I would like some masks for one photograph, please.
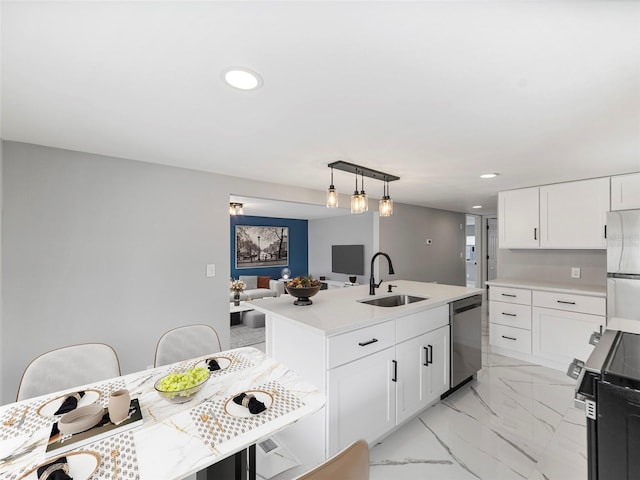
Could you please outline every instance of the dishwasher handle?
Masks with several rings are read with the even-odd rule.
[[[482,295],[475,295],[451,303],[450,308],[451,314],[454,315],[476,308],[482,307]]]

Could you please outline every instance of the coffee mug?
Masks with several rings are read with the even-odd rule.
[[[109,417],[111,422],[117,425],[123,421],[128,417],[130,402],[130,392],[126,389],[121,389],[113,392],[109,395],[108,409]]]

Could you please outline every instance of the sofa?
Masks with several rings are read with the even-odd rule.
[[[246,289],[240,295],[240,301],[268,297],[278,297],[285,292],[284,283],[266,276],[240,275],[238,279],[244,281],[246,285]],[[230,301],[233,301],[233,292],[230,292]]]

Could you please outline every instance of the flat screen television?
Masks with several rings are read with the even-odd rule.
[[[342,273],[352,275],[364,275],[364,245],[332,245],[332,273]]]

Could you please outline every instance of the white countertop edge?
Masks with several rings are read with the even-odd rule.
[[[524,288],[542,291],[583,295],[606,298],[606,286],[590,285],[574,285],[555,282],[536,281],[515,279],[498,279],[487,281],[485,285],[503,287]]]
[[[630,333],[640,334],[640,320],[636,320],[614,317],[608,319],[606,329],[609,330],[617,330]]]
[[[480,289],[429,283],[398,280],[391,283],[399,285],[392,293],[382,292],[370,297],[368,295],[368,286],[360,287],[352,287],[345,289],[325,290],[324,298],[316,300],[317,297],[312,297],[312,301],[318,301],[317,305],[303,306],[293,306],[294,297],[288,296],[282,296],[277,299],[261,299],[251,302],[252,306],[257,310],[268,315],[275,315],[281,319],[309,330],[318,335],[328,337],[371,326],[418,312],[430,310],[457,300],[475,295],[482,295],[484,290]],[[428,300],[417,302],[407,305],[395,307],[381,307],[361,304],[356,311],[351,311],[353,315],[351,319],[333,322],[338,325],[327,326],[314,324],[304,318],[307,312],[311,312],[315,307],[317,311],[328,316],[338,316],[354,306],[360,300],[370,298],[377,298],[397,294],[415,295],[429,297]],[[431,294],[430,290],[445,290],[445,293]],[[336,302],[329,307],[328,302]],[[457,293],[451,293],[452,288]],[[353,316],[358,315],[357,320]]]

